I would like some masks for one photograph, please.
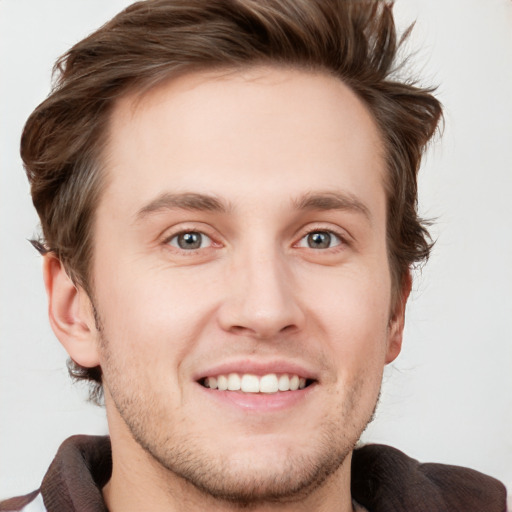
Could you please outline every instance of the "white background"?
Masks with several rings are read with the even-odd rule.
[[[416,279],[409,306],[404,349],[396,363],[386,371],[381,404],[375,421],[363,439],[391,444],[422,460],[470,466],[512,484],[512,46],[512,2],[508,0],[396,0],[397,21],[402,28],[417,18],[415,31],[409,47],[417,51],[414,70],[429,84],[439,84],[438,95],[445,106],[446,126],[443,139],[432,146],[421,172],[421,213],[438,219],[434,231],[437,241],[431,261]],[[64,364],[66,357],[48,326],[39,257],[26,240],[36,233],[37,220],[18,153],[19,139],[24,120],[49,91],[51,65],[60,54],[111,17],[129,2],[121,0],[0,0],[0,429],[0,498],[36,489],[61,440],[74,433],[107,433],[103,409],[85,403],[85,389],[70,384]]]

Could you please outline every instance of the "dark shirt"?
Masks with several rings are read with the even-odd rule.
[[[471,469],[434,463],[422,464],[394,448],[382,445],[366,445],[354,451],[352,461],[351,490],[353,499],[371,512],[506,512],[506,489],[498,480]],[[0,502],[0,511],[16,511],[21,509],[41,493],[47,512],[108,512],[101,491],[111,476],[112,464],[110,439],[106,437],[90,436],[73,436],[63,443],[43,480],[40,490],[24,496]]]

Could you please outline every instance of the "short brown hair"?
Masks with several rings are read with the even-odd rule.
[[[43,252],[52,252],[62,261],[71,278],[91,295],[90,269],[93,243],[92,223],[102,187],[101,156],[106,127],[115,102],[129,91],[146,89],[179,73],[212,68],[240,68],[257,65],[285,66],[329,73],[345,82],[367,106],[379,127],[386,150],[388,173],[386,182],[388,252],[394,290],[399,289],[411,266],[427,259],[431,248],[429,232],[417,213],[417,173],[425,146],[436,130],[442,110],[431,89],[421,88],[411,82],[395,79],[399,43],[392,14],[393,2],[381,0],[180,0],[148,0],[133,4],[91,35],[77,44],[58,60],[54,68],[55,84],[51,94],[29,117],[22,136],[21,153],[30,183],[33,201],[41,221],[43,238],[37,247]],[[101,368],[81,368],[71,361],[69,366],[72,376],[92,380],[99,391],[101,384]]]

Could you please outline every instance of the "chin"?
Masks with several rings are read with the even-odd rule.
[[[280,439],[277,435],[273,440],[266,439],[259,447],[256,441],[244,445],[243,441],[229,445],[216,444],[216,449],[206,450],[204,445],[192,443],[190,437],[179,442],[175,439],[172,445],[163,450],[161,446],[149,446],[141,440],[137,440],[150,456],[163,468],[184,480],[202,494],[218,500],[249,506],[264,503],[282,503],[302,500],[322,485],[339,470],[346,460],[350,464],[350,454],[357,439],[349,442],[340,438],[339,425],[328,427],[324,425],[323,432],[309,439],[308,443],[291,443],[289,437]]]
[[[233,469],[225,471],[221,476],[218,472],[211,474],[200,474],[184,475],[183,477],[201,492],[219,500],[247,505],[267,502],[282,503],[302,500],[323,484],[342,464],[346,456],[342,456],[337,460],[332,460],[327,464],[323,464],[302,458],[291,459],[278,467],[268,467],[255,469],[251,467],[247,467],[242,470]]]

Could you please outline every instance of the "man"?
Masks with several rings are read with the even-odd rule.
[[[416,176],[422,150],[435,131],[442,110],[430,92],[391,79],[397,44],[390,7],[382,2],[187,2],[154,1],[134,5],[70,51],[60,63],[61,77],[55,92],[32,114],[23,133],[22,152],[45,239],[35,245],[43,254],[51,326],[71,357],[71,374],[92,381],[92,396],[104,394],[111,439],[72,438],[63,445],[37,493],[1,505],[3,510],[37,507],[42,510],[225,510],[249,507],[255,510],[505,510],[505,493],[501,484],[472,470],[434,465],[421,466],[393,448],[374,446],[353,450],[376,405],[384,365],[395,359],[401,348],[405,306],[411,287],[410,266],[429,255],[428,233],[416,214]]]

